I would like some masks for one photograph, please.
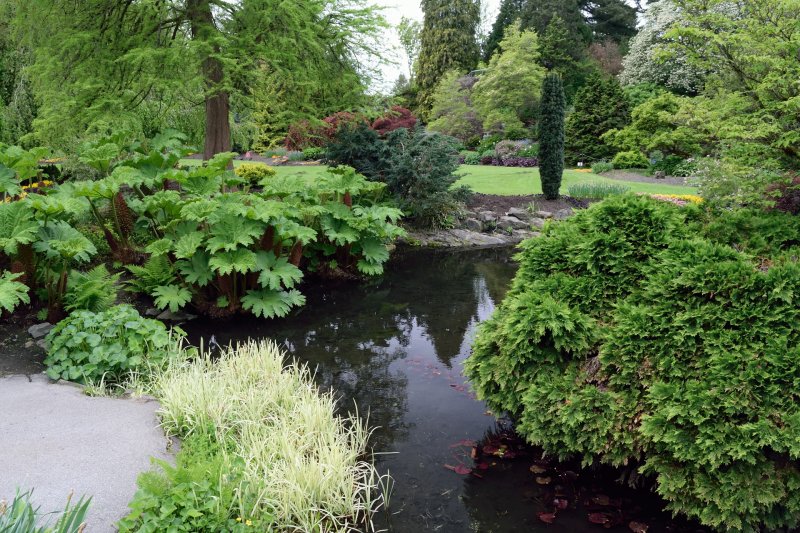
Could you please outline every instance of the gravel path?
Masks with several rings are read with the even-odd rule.
[[[93,496],[87,520],[87,533],[103,533],[116,531],[113,524],[127,513],[127,506],[136,491],[136,479],[139,473],[152,467],[150,458],[172,459],[167,450],[167,440],[158,426],[155,401],[86,396],[80,387],[62,382],[53,384],[43,373],[30,376],[17,375],[0,378],[0,499],[12,500],[17,488],[24,490],[34,489],[33,500],[45,512],[62,510],[70,489],[75,490],[75,499],[81,495]]]

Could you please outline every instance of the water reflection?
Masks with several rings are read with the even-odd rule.
[[[369,413],[370,425],[377,426],[372,444],[377,452],[388,452],[377,457],[379,469],[390,472],[396,481],[389,512],[380,517],[380,526],[396,532],[436,531],[441,532],[500,532],[553,530],[539,521],[535,513],[547,508],[548,491],[536,486],[525,461],[500,462],[477,477],[460,475],[445,466],[472,463],[468,451],[458,442],[479,439],[497,426],[483,403],[476,401],[460,372],[478,323],[488,318],[505,293],[515,270],[510,250],[487,250],[471,252],[413,252],[393,258],[384,276],[369,283],[348,283],[305,290],[308,304],[291,317],[271,321],[243,319],[227,322],[194,322],[186,328],[194,339],[215,335],[220,344],[249,338],[271,338],[283,343],[293,356],[316,370],[316,379],[325,388],[331,388],[340,396],[342,409],[357,407],[360,414]],[[582,514],[573,513],[554,526],[557,531],[592,530]]]

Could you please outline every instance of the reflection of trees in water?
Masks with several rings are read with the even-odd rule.
[[[316,380],[324,390],[334,389],[342,410],[352,412],[356,406],[362,419],[369,416],[369,425],[376,428],[371,445],[378,451],[387,450],[394,440],[404,438],[409,430],[403,416],[407,410],[407,378],[403,373],[390,370],[391,363],[405,356],[412,325],[406,305],[395,304],[389,289],[369,291],[352,287],[348,290],[324,295],[325,302],[315,301],[287,327],[277,324],[276,332],[270,336],[284,341],[289,351],[316,371]]]
[[[450,368],[452,361],[460,353],[465,336],[472,323],[479,319],[478,313],[480,306],[485,306],[487,293],[495,304],[501,300],[516,268],[510,263],[508,250],[484,250],[470,255],[470,260],[465,260],[464,252],[440,253],[431,256],[427,266],[416,270],[415,278],[432,293],[409,303],[411,313],[425,329],[436,351],[437,359]]]
[[[415,323],[430,340],[440,361],[448,366],[459,353],[470,325],[477,319],[479,306],[486,305],[487,294],[492,299],[503,283],[502,272],[506,272],[505,283],[509,282],[514,268],[506,264],[508,251],[488,250],[474,253],[414,253],[393,259],[384,277],[370,282],[306,287],[307,303],[300,311],[284,319],[269,321],[241,317],[227,322],[205,320],[192,322],[186,327],[195,339],[199,333],[207,339],[213,333],[221,345],[251,338],[271,338],[285,345],[292,355],[316,372],[316,378],[321,387],[336,391],[343,409],[352,410],[355,401],[362,417],[369,413],[369,425],[379,427],[375,434],[375,450],[389,450],[394,440],[405,438],[409,429],[404,417],[408,409],[407,376],[401,371],[392,371],[391,363],[406,357]],[[487,264],[502,262],[497,270],[487,269]],[[489,281],[484,271],[489,271],[493,281]]]

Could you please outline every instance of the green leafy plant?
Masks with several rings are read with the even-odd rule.
[[[22,273],[3,272],[0,276],[0,315],[4,312],[11,313],[18,305],[23,303],[27,304],[31,302],[28,293],[29,289],[26,285],[18,281],[23,275]]]
[[[86,526],[85,520],[92,498],[81,497],[77,502],[72,503],[72,493],[68,496],[64,510],[57,515],[55,522],[51,526],[52,516],[46,519],[39,507],[34,507],[32,500],[32,491],[24,492],[17,491],[14,498],[10,503],[0,499],[0,530],[4,533],[82,533]]]
[[[101,381],[114,384],[126,382],[133,372],[149,371],[165,364],[178,353],[184,333],[178,327],[170,331],[159,321],[141,317],[135,309],[128,305],[120,305],[98,313],[87,311],[76,311],[56,325],[47,337],[49,347],[47,356],[44,362],[48,375],[53,379],[62,379],[84,383],[88,381]]]
[[[239,508],[235,493],[241,482],[239,468],[235,468],[219,449],[219,444],[210,440],[206,435],[188,435],[183,441],[174,466],[165,461],[155,460],[158,470],[142,473],[137,480],[138,489],[130,504],[131,512],[116,525],[124,533],[170,531],[190,533],[219,531],[238,532],[252,530],[254,526],[263,530],[269,530],[269,517],[261,517],[254,523],[248,514]]]
[[[105,311],[114,305],[117,295],[117,284],[121,274],[110,274],[106,266],[101,264],[86,272],[72,271],[68,277],[67,287],[64,297],[65,309],[69,312],[80,310],[87,310],[95,313]]]
[[[643,169],[649,167],[649,162],[643,153],[633,150],[635,151],[623,151],[616,154],[612,160],[612,164],[615,169]]]

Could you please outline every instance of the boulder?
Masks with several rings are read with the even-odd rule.
[[[165,310],[165,311],[158,315],[156,318],[163,321],[180,322],[184,322],[195,318],[197,316],[186,313],[179,311],[174,313],[169,310]]]
[[[505,229],[507,228],[518,229],[530,229],[531,225],[529,222],[523,221],[513,216],[502,216],[498,222],[498,227]]]
[[[534,218],[529,221],[529,226],[537,229],[541,229],[545,226],[546,220],[541,218]]]
[[[559,210],[554,213],[553,218],[557,220],[563,220],[570,217],[573,213],[573,209],[571,208],[565,208]]]
[[[553,213],[548,211],[537,211],[534,213],[535,217],[545,219],[553,218]]]
[[[498,219],[498,215],[491,211],[481,211],[478,215],[478,219],[483,222],[493,222]]]
[[[53,325],[47,322],[42,323],[31,326],[28,330],[29,335],[35,339],[41,339],[45,337],[52,329]]]
[[[483,227],[482,222],[475,218],[467,218],[462,225],[463,228],[472,231],[478,232],[482,231]]]
[[[507,216],[514,217],[520,220],[526,221],[532,218],[532,214],[528,211],[524,209],[516,208],[510,208],[506,214]]]

